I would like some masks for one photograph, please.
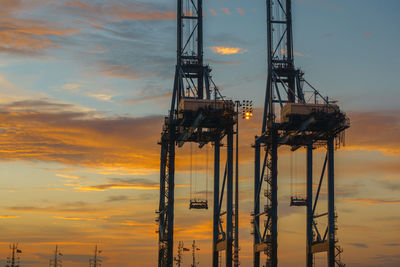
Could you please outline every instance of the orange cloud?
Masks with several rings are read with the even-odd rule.
[[[145,227],[149,226],[154,227],[154,223],[143,223],[135,221],[129,220],[127,221],[121,222],[120,225],[129,226],[147,226]]]
[[[8,215],[0,215],[0,219],[11,219],[20,218],[20,216]]]
[[[54,216],[54,218],[64,220],[81,221],[105,221],[109,218],[108,216],[96,217],[70,217],[58,216]]]
[[[105,61],[97,63],[99,68],[100,68],[100,72],[104,75],[106,75],[110,77],[119,78],[130,80],[136,80],[141,78],[146,77],[146,75],[139,71],[135,70],[131,67],[127,65],[123,65],[110,62],[103,62]],[[101,97],[104,101],[104,96],[106,96],[106,100],[110,100],[111,96],[105,95],[101,95],[97,94],[97,97]]]
[[[56,176],[68,179],[78,180],[86,178],[85,177],[73,175],[60,174],[56,174]]]
[[[286,55],[287,54],[287,50],[286,49],[282,49],[280,50],[281,54],[285,54]],[[302,53],[294,51],[293,54],[299,56],[304,56]]]
[[[86,12],[86,16],[90,15],[99,17],[108,18],[108,20],[116,22],[127,20],[176,20],[176,12],[172,11],[164,10],[153,5],[141,3],[134,3],[126,4],[118,3],[114,4],[92,3],[85,3],[81,1],[73,0],[75,1],[70,1],[65,4],[67,6],[78,10],[83,10]]]
[[[144,183],[127,183],[129,182],[124,183],[120,182],[122,183],[111,183],[93,186],[81,186],[74,188],[80,191],[104,191],[112,189],[127,189],[146,190],[154,190],[159,188],[159,185],[154,183],[153,185],[147,185]]]
[[[239,8],[237,8],[237,10],[240,15],[244,15],[245,13],[243,9]]]
[[[231,13],[229,9],[227,8],[222,8],[222,10],[225,14],[230,15],[231,15]]]
[[[128,118],[124,117],[112,118],[102,118],[100,114],[80,110],[70,105],[45,101],[22,101],[8,104],[1,107],[0,122],[1,134],[0,145],[0,158],[4,160],[37,160],[54,162],[98,168],[107,168],[111,170],[128,170],[141,173],[144,171],[148,172],[159,168],[159,147],[157,143],[160,133],[163,120],[161,116],[156,116],[144,118]]]
[[[119,178],[114,178],[109,180],[107,183],[93,186],[86,186],[82,185],[70,184],[67,186],[73,186],[76,190],[81,191],[104,191],[114,189],[123,189],[146,190],[155,190],[159,189],[159,183],[151,181],[147,179],[133,178],[129,179]],[[185,185],[176,185],[176,187],[188,187]]]
[[[60,45],[51,38],[55,36],[60,37],[64,37],[78,33],[79,29],[65,27],[62,25],[55,23],[51,23],[39,20],[23,19],[19,15],[23,12],[40,6],[46,4],[44,1],[32,1],[32,3],[27,3],[20,1],[6,1],[5,3],[1,2],[2,10],[2,15],[0,19],[0,52],[4,52],[14,54],[38,54],[47,49],[56,47]]]
[[[213,9],[208,10],[210,11],[212,15],[216,15],[218,13]]]
[[[348,199],[343,201],[347,202],[358,203],[359,203],[367,205],[379,205],[396,204],[400,204],[400,200],[395,200],[377,199]]]
[[[247,52],[249,51],[242,48],[232,47],[217,46],[213,46],[212,48],[211,46],[211,50],[215,53],[223,55],[227,55],[242,54]]]
[[[379,151],[388,154],[393,154],[398,155],[400,152],[400,118],[399,111],[394,110],[392,111],[359,112],[350,112],[349,116],[351,120],[351,127],[346,134],[346,145],[345,149],[371,151]]]
[[[167,99],[171,97],[171,93],[164,93],[166,94],[155,95],[144,97],[137,98],[125,100],[121,102],[123,103],[126,104],[135,104],[145,102],[150,102],[154,101],[163,100]]]

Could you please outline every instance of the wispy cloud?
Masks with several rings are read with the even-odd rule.
[[[102,61],[104,62],[99,62],[97,66],[101,69],[100,70],[101,74],[106,75],[110,77],[125,79],[130,80],[137,80],[137,79],[146,77],[147,75],[140,71],[136,70],[134,70],[131,66],[120,64],[121,63],[108,62]]]
[[[400,200],[391,200],[376,198],[371,198],[369,199],[346,199],[343,201],[348,202],[355,203],[359,203],[367,205],[387,205],[396,204],[400,204]]]
[[[400,112],[396,109],[391,111],[360,112],[353,112],[349,113],[351,121],[351,127],[348,131],[345,149],[363,150],[372,151],[380,151],[389,154],[400,154]]]
[[[231,13],[229,9],[227,8],[221,8],[221,9],[225,14],[230,15],[231,15]]]
[[[122,169],[140,172],[158,169],[159,165],[157,161],[158,147],[157,142],[162,123],[162,116],[156,116],[141,118],[133,118],[123,117],[107,118],[100,114],[82,110],[71,105],[62,103],[57,103],[46,100],[38,101],[22,101],[9,103],[0,107],[0,127],[2,131],[0,143],[0,158],[4,160],[37,160],[55,162],[73,165],[108,168],[111,170]]]
[[[363,243],[349,243],[349,245],[360,248],[368,248],[368,245]]]
[[[118,224],[125,226],[146,226],[144,227],[154,226],[154,224],[150,223],[145,223],[129,220],[121,222]]]
[[[305,55],[299,52],[294,51],[293,54],[299,56],[303,56]],[[287,54],[287,50],[286,49],[282,49],[280,50],[281,54],[287,55],[285,54]]]
[[[108,216],[96,217],[76,217],[54,216],[54,218],[62,220],[80,221],[105,221],[109,218]]]
[[[114,3],[108,2],[103,3],[99,2],[97,3],[82,1],[74,0],[66,3],[65,6],[75,10],[75,12],[85,12],[87,16],[91,16],[102,17],[107,19],[111,21],[117,22],[127,20],[172,20],[176,19],[176,12],[171,10],[165,10],[165,7],[154,5],[156,4],[131,2],[127,4],[119,2]]]
[[[24,1],[2,1],[1,5],[2,9],[2,15],[0,19],[0,52],[11,54],[32,55],[40,54],[50,48],[54,48],[59,46],[59,42],[56,41],[54,37],[63,38],[77,33],[81,30],[77,28],[69,28],[57,23],[53,23],[39,19],[25,19],[21,18],[21,14],[27,11],[47,5],[46,1],[32,1],[28,3]]]
[[[80,90],[81,86],[80,84],[76,84],[68,83],[69,84],[64,84],[62,87],[62,89],[74,92],[78,92]]]
[[[104,184],[97,185],[93,186],[79,186],[75,188],[76,190],[83,191],[104,191],[114,189],[125,189],[146,190],[154,190],[159,188],[159,184],[155,182],[153,182],[143,179],[138,179],[132,178],[130,179],[110,179],[110,181]]]
[[[112,212],[110,210],[104,207],[95,206],[81,201],[76,202],[70,202],[49,206],[45,206],[23,205],[6,207],[6,209],[14,212],[23,213],[36,213],[57,214],[61,214],[65,216],[64,214],[73,214],[71,215],[80,214],[94,214],[103,212],[107,211]],[[74,215],[70,217],[75,217]]]
[[[85,179],[86,177],[74,175],[60,174],[56,174],[56,176],[61,177],[67,179],[78,180]]]
[[[87,97],[88,96],[95,99],[102,101],[109,102],[111,102],[113,97],[114,97],[114,95],[102,93],[87,93]]]
[[[236,47],[230,47],[218,46],[214,46],[210,49],[215,53],[223,55],[230,55],[239,54],[243,54],[249,51],[242,48]]]
[[[118,195],[120,196],[111,196],[107,198],[106,202],[116,202],[129,201],[136,200],[139,198],[135,197],[128,196],[122,195]]]
[[[0,219],[11,219],[20,218],[20,216],[10,215],[0,215]]]
[[[171,93],[164,93],[166,94],[161,94],[157,95],[147,96],[135,98],[125,100],[120,103],[127,104],[136,104],[144,102],[151,102],[155,101],[164,100],[171,97]]]
[[[245,13],[243,9],[239,8],[237,8],[237,10],[240,15],[244,15]]]

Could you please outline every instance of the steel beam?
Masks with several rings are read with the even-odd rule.
[[[219,213],[220,209],[219,204],[219,197],[220,191],[219,187],[220,181],[220,142],[221,141],[217,140],[214,143],[214,195],[213,206],[214,206],[213,215],[213,267],[218,267],[219,253],[217,249],[218,238],[219,232],[218,226],[219,222]]]
[[[226,267],[232,267],[232,263],[233,255],[232,251],[233,249],[233,126],[227,131],[227,163],[228,161],[227,168],[227,203],[226,230],[227,245],[226,252]]]
[[[278,191],[277,193],[278,187],[277,183],[278,173],[277,166],[278,160],[278,156],[277,152],[278,148],[277,139],[276,133],[273,133],[273,137],[271,157],[271,174],[272,179],[271,188],[272,198],[271,205],[272,209],[271,218],[271,260],[270,267],[278,267],[278,256],[277,252],[278,248],[278,232],[277,228],[278,220]]]
[[[259,188],[260,174],[260,145],[258,141],[257,142],[258,137],[256,135],[256,141],[254,146],[255,150],[255,156],[254,179],[254,208],[253,213],[254,211],[253,222],[253,233],[254,237],[253,250],[253,263],[254,267],[259,267],[260,265],[260,251],[256,251],[256,244],[259,244],[260,240],[259,236],[260,218],[261,217],[257,216],[260,212]]]
[[[239,108],[240,102],[236,102],[236,141],[235,145],[236,149],[235,154],[236,157],[235,162],[235,209],[234,216],[235,220],[234,229],[234,265],[235,267],[239,267]]]
[[[172,122],[170,128],[170,137],[168,149],[168,217],[167,215],[168,222],[167,243],[168,241],[167,260],[167,266],[173,266],[173,244],[174,238],[173,240],[174,226],[174,201],[175,179],[175,128]]]
[[[328,155],[328,241],[329,245],[328,256],[328,267],[335,267],[335,248],[336,244],[335,235],[335,214],[334,191],[334,137],[330,137],[327,143]]]
[[[160,163],[161,161],[160,172],[160,190],[159,209],[159,213],[158,220],[159,228],[158,232],[159,236],[159,256],[158,267],[162,267],[162,263],[165,256],[164,255],[165,251],[164,242],[165,228],[164,230],[165,224],[165,218],[164,214],[165,210],[165,200],[166,184],[165,186],[166,180],[166,174],[167,166],[166,168],[167,160],[168,143],[166,140],[162,140],[161,147],[161,158]]]
[[[312,252],[313,234],[312,228],[313,226],[313,193],[312,195],[313,189],[313,145],[309,144],[307,147],[307,222],[306,231],[307,235],[306,252],[306,267],[313,267],[313,256]]]

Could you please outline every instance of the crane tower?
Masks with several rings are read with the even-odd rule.
[[[304,77],[304,73],[299,69],[295,68],[294,61],[291,0],[266,0],[267,8],[268,62],[267,82],[261,135],[255,137],[254,209],[252,215],[254,241],[253,256],[254,267],[260,267],[261,253],[266,255],[266,267],[278,267],[278,147],[287,146],[294,152],[301,148],[306,148],[306,184],[307,192],[305,197],[291,197],[291,206],[305,206],[307,211],[307,226],[306,233],[307,244],[306,255],[307,267],[313,267],[313,257],[314,253],[327,252],[328,267],[344,266],[340,260],[341,249],[337,246],[336,231],[336,217],[334,201],[334,158],[335,144],[339,144],[343,133],[350,125],[349,120],[336,104],[320,94]],[[318,148],[326,150],[326,155],[318,185],[315,197],[313,199],[313,151]],[[324,176],[327,176],[327,191],[328,199],[327,212],[316,215],[316,209]],[[323,233],[316,221],[322,217],[327,217],[327,226]],[[261,148],[265,151],[262,157]],[[260,207],[262,201],[264,205]]]
[[[203,0],[186,1],[182,0],[177,0],[177,59],[170,111],[165,120],[161,136],[160,192],[159,207],[157,215],[159,242],[158,267],[173,267],[174,223],[175,158],[176,147],[181,147],[186,143],[195,143],[201,148],[208,144],[212,144],[214,149],[214,188],[213,211],[213,267],[219,266],[218,259],[221,252],[225,250],[226,266],[232,267],[233,232],[233,142],[235,119],[235,105],[233,101],[224,99],[211,78],[211,68],[203,63]],[[220,189],[220,152],[222,147],[226,147],[226,159],[225,170]],[[190,209],[208,209],[208,204],[207,200],[191,200]],[[224,196],[226,197],[226,211],[221,210]],[[221,144],[226,138],[226,145]]]

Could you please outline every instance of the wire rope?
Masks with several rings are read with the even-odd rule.
[[[209,152],[208,143],[206,146],[206,200],[208,203],[208,186],[209,172],[208,174],[209,166]]]
[[[190,143],[190,200],[192,200],[192,181],[193,165],[193,152],[192,143]]]
[[[290,159],[290,195],[293,196],[293,156],[294,152],[291,152]]]

